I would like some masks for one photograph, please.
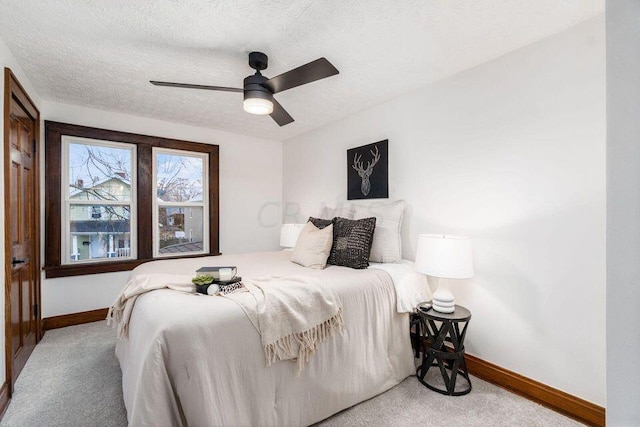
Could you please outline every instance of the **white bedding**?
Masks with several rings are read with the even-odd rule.
[[[323,343],[299,377],[294,363],[283,361],[266,368],[260,336],[240,307],[230,299],[181,293],[166,289],[158,290],[142,295],[137,299],[129,324],[129,337],[118,340],[116,351],[123,372],[123,393],[130,426],[177,426],[299,426],[311,424],[389,389],[415,372],[409,337],[408,315],[397,310],[411,299],[421,297],[415,289],[401,292],[397,301],[394,280],[408,288],[417,283],[410,263],[356,270],[343,267],[329,266],[324,270],[307,269],[289,261],[292,252],[269,252],[264,253],[149,262],[135,269],[131,274],[193,274],[197,268],[207,265],[237,265],[239,275],[246,277],[310,275],[337,293],[343,305],[344,333],[333,336]]]

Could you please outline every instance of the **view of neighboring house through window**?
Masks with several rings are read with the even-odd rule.
[[[62,140],[63,160],[63,173],[62,182],[68,183],[68,188],[62,192],[63,205],[62,214],[62,244],[65,264],[100,261],[131,259],[136,257],[135,232],[135,197],[136,156],[135,145],[64,136]]]
[[[205,213],[209,211],[208,204],[208,154],[160,148],[153,148],[154,180],[154,224],[158,225],[154,228],[154,256],[158,257],[185,254],[197,254],[208,253],[209,249],[208,245],[209,239],[208,221],[205,221]]]

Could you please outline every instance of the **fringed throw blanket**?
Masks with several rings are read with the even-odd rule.
[[[299,374],[304,365],[314,353],[320,344],[336,332],[341,332],[343,325],[342,307],[338,297],[332,292],[319,286],[317,282],[305,277],[266,277],[264,278],[242,280],[247,292],[239,292],[224,296],[234,301],[240,306],[261,335],[267,367],[280,360],[296,360]]]
[[[158,274],[141,274],[130,279],[108,311],[107,318],[108,324],[115,322],[118,337],[126,337],[128,332],[128,326],[130,317],[137,298],[144,293],[159,289],[167,288],[182,292],[195,293],[195,287],[191,282],[191,276],[170,275]]]

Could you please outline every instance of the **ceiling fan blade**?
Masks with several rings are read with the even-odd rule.
[[[217,86],[213,86],[190,84],[176,83],[170,82],[150,81],[151,84],[158,86],[173,87],[180,88],[199,89],[208,90],[221,91],[236,92],[243,93],[243,89],[239,88],[234,88]]]
[[[286,125],[294,121],[294,120],[282,106],[274,99],[272,99],[273,105],[273,111],[270,115],[273,120],[280,126]]]
[[[323,57],[272,78],[263,83],[262,86],[267,87],[273,94],[286,90],[338,74],[339,72],[327,59]]]

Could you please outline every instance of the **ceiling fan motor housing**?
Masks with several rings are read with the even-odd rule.
[[[257,74],[246,77],[244,80],[244,99],[253,98],[257,98],[266,99],[272,102],[273,98],[272,93],[265,87],[261,84],[269,79],[265,78],[267,77]]]

